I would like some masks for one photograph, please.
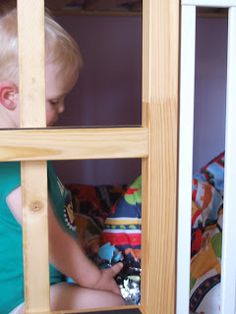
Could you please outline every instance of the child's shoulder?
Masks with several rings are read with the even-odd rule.
[[[19,173],[20,171],[20,162],[0,162],[0,176],[2,176],[8,174],[10,175],[15,173]]]
[[[0,179],[6,176],[17,175],[21,174],[20,173],[20,162],[0,162]]]
[[[0,185],[1,193],[8,195],[9,193],[20,185],[20,163],[18,162],[0,162]]]

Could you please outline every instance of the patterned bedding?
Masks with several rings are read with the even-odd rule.
[[[92,255],[97,253],[99,248],[102,243],[101,234],[104,229],[105,223],[105,219],[109,216],[114,205],[118,199],[122,197],[126,190],[127,186],[125,185],[114,186],[110,185],[104,185],[94,186],[79,184],[68,184],[67,188],[71,191],[72,195],[75,223],[77,226],[79,242],[82,244],[88,255]]]
[[[190,294],[190,313],[218,314],[220,310],[220,303],[221,250],[222,234],[223,204],[224,172],[224,153],[221,153],[204,167],[193,177],[192,184],[192,217],[191,240],[191,271]],[[75,220],[78,227],[78,235],[88,255],[94,258],[98,253],[101,246],[107,242],[119,249],[128,261],[128,265],[136,269],[140,268],[141,230],[141,177],[139,177],[129,186],[89,186],[76,184],[68,185],[74,199]],[[138,303],[137,298],[134,303]]]
[[[224,178],[224,152],[219,155],[202,168],[201,172],[195,175],[193,179],[192,200],[192,226],[191,230],[192,234],[191,243],[191,272],[190,295],[190,310],[208,314],[215,314],[220,313],[220,289],[221,267],[222,226],[223,218],[223,200]]]

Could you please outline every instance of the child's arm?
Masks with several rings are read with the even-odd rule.
[[[113,277],[118,274],[122,267],[122,264],[115,264],[112,268],[105,270],[100,270],[87,258],[79,244],[67,233],[63,230],[56,219],[52,208],[49,203],[49,233],[50,253],[50,257],[52,262],[61,272],[65,274],[72,279],[81,286],[91,288],[112,291],[116,293],[120,293],[119,289]]]
[[[49,203],[48,209],[49,229],[49,234],[50,260],[54,265],[58,269],[67,276],[71,278],[78,284],[83,287],[105,290],[120,294],[119,289],[113,277],[121,271],[122,265],[120,264],[115,264],[112,268],[105,270],[99,270],[86,256],[77,242],[61,228],[54,214],[51,204]],[[21,188],[19,187],[9,194],[7,198],[7,202],[13,214],[19,223],[22,224]]]

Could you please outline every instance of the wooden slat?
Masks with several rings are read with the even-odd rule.
[[[226,18],[227,16],[228,11],[227,8],[218,8],[210,7],[212,8],[206,7],[199,7],[197,11],[197,17],[217,18]]]
[[[73,1],[71,0],[45,0],[45,3],[46,7],[50,9],[51,10],[55,11],[62,10],[65,6],[71,2]]]
[[[78,3],[76,5],[75,1],[69,0],[45,0],[46,5],[54,14],[59,15],[111,15],[115,16],[124,15],[130,15],[130,16],[134,15],[141,14],[142,2],[141,0],[91,0],[77,1]]]
[[[20,90],[20,100],[21,104],[20,108],[21,114],[21,127],[46,127],[45,110],[45,83],[44,79],[45,75],[44,46],[44,9],[43,1],[25,0],[18,0],[18,18],[19,46],[19,68]]]
[[[142,279],[142,303],[143,313],[174,313],[175,293],[175,255],[176,195],[177,125],[178,82],[178,1],[145,0],[144,9],[145,16],[144,23],[144,36],[149,37],[144,42],[149,44],[144,49],[144,90],[143,103],[149,107],[150,113],[148,123],[150,127],[150,156],[143,164],[143,169],[148,169],[148,175],[144,176],[144,182],[149,190],[145,204],[150,204],[149,210],[144,204],[143,211],[143,240],[143,263],[144,275]],[[30,228],[29,221],[35,220],[36,215],[39,219],[34,222],[39,226],[41,215],[40,207],[45,208],[45,201],[42,196],[44,192],[38,197],[24,200],[26,210],[25,229]],[[36,312],[39,307],[35,299],[36,293],[31,283],[26,276],[27,308],[28,312]],[[22,126],[42,126],[40,115],[27,118],[31,106],[26,106],[25,117],[22,121]],[[29,98],[36,107],[40,107],[39,102],[43,103],[42,92],[37,91],[37,99],[32,90],[20,99],[23,105]],[[32,3],[39,6],[40,2],[21,0],[22,5],[27,12],[28,16],[39,8],[32,7]],[[28,162],[23,164],[23,181],[28,180],[34,173],[28,174]],[[45,281],[45,271],[41,272],[42,277],[35,285],[40,293],[38,285]],[[31,168],[36,172],[42,165],[43,173],[46,167],[41,162]],[[22,24],[28,24],[28,18],[24,19],[20,12]],[[32,270],[37,264],[32,257]],[[32,69],[35,65],[28,62],[27,66]],[[21,29],[20,37],[24,43],[24,37]],[[43,293],[42,299],[47,300],[47,296]],[[24,87],[28,86],[23,76]],[[27,238],[30,242],[31,229]],[[37,78],[32,76],[31,83]],[[41,38],[31,33],[32,37]],[[47,233],[44,225],[42,230]],[[45,259],[41,264],[46,264]],[[29,243],[25,242],[28,248]],[[64,153],[60,156],[64,158]]]
[[[150,137],[149,158],[143,161],[143,190],[142,197],[143,201],[142,214],[142,293],[141,306],[143,313],[160,313],[171,314],[175,313],[175,287],[176,265],[176,211],[177,149],[178,95],[178,68],[179,46],[179,0],[145,0],[143,10],[143,112],[147,106],[148,113],[144,123],[150,127]]]
[[[196,15],[196,6],[182,6],[181,40],[181,64],[180,87],[180,111],[179,144],[179,158],[178,211],[178,255],[177,278],[177,314],[188,314],[189,312],[190,269],[190,257],[191,235],[192,184],[193,144],[194,107],[195,68],[195,47]]]
[[[233,6],[236,6],[236,0],[182,0],[182,4],[185,5],[190,5],[202,7],[214,7],[218,8],[222,7],[225,8]]]
[[[236,91],[235,87],[236,77],[236,8],[229,8],[228,33],[228,42],[227,65],[226,116],[225,139],[225,165],[224,188],[224,203],[223,226],[222,266],[221,299],[221,314],[235,313],[236,309],[236,297],[235,293],[236,285],[236,236],[236,230],[235,226],[236,214],[235,208],[236,198],[235,188],[236,166],[235,162],[236,158],[236,143],[235,139],[236,129],[235,119],[236,115]]]
[[[105,307],[94,309],[84,309],[78,312],[78,309],[77,311],[75,310],[61,311],[57,311],[49,312],[52,314],[68,314],[77,313],[77,314],[82,312],[83,313],[93,313],[95,314],[108,311],[119,311],[123,310],[123,313],[121,314],[127,314],[126,309],[127,311],[132,310],[138,310],[139,308],[139,306],[131,305],[125,305],[127,306],[111,307]],[[48,313],[44,313],[44,314],[48,314]]]
[[[22,201],[23,211],[23,232],[24,254],[25,311],[27,313],[40,313],[50,310],[49,301],[48,237],[47,214],[47,181],[46,162],[22,162],[21,167]],[[45,68],[44,55],[44,1],[26,0],[18,0],[18,28],[19,50],[19,75],[21,122],[21,127],[43,127],[46,125],[45,120],[45,93],[44,72]]]
[[[136,16],[140,17],[142,13],[141,11],[130,11],[116,10],[109,11],[101,10],[95,10],[97,11],[91,10],[85,10],[78,8],[79,9],[73,8],[64,8],[64,9],[56,11],[52,11],[52,13],[56,16],[104,16],[121,17],[125,16],[126,17],[132,17]]]
[[[25,293],[27,313],[33,313],[33,309],[37,312],[44,311],[49,309],[49,284],[48,261],[48,245],[47,232],[48,228],[47,219],[47,178],[43,173],[47,162],[22,162],[22,184],[24,188],[22,192],[22,196],[24,201],[23,207],[24,231],[24,261],[25,267],[24,271],[25,279]]]
[[[130,5],[134,3],[141,2],[140,0],[86,0],[84,4],[85,9],[88,10],[111,10],[118,9],[121,5],[125,6],[126,5]]]
[[[148,153],[148,130],[145,128],[114,128],[110,129],[65,129],[49,130],[45,129],[29,130],[2,130],[0,133],[0,161],[27,160],[38,160],[83,159],[122,158],[147,157]]]
[[[74,310],[67,310],[49,311],[44,311],[36,314],[70,314],[89,313],[93,313],[95,314],[108,311],[120,311],[123,310],[122,314],[127,314],[129,310],[129,312],[131,314],[133,312],[130,312],[132,310],[139,310],[139,306],[131,305],[125,305],[127,306],[111,307],[101,307],[96,309],[92,309]],[[117,312],[113,312],[115,313]]]

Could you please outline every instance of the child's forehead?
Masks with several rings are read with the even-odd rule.
[[[61,69],[61,65],[59,63],[51,62],[46,62],[45,70],[45,74],[46,78],[49,77],[51,78],[59,76]]]
[[[71,73],[71,76],[66,73],[64,73],[61,66],[55,63],[47,63],[46,66],[45,73],[46,89],[46,93],[49,94],[50,92],[50,97],[54,98],[68,93],[71,90],[75,83],[76,77],[75,78],[76,73]]]
[[[53,62],[46,62],[45,75],[48,76],[56,76],[56,77],[61,79],[62,80],[71,80],[71,77],[77,77],[78,75],[78,69],[74,67],[72,66],[74,65],[67,63],[69,62],[55,62],[51,61]]]

